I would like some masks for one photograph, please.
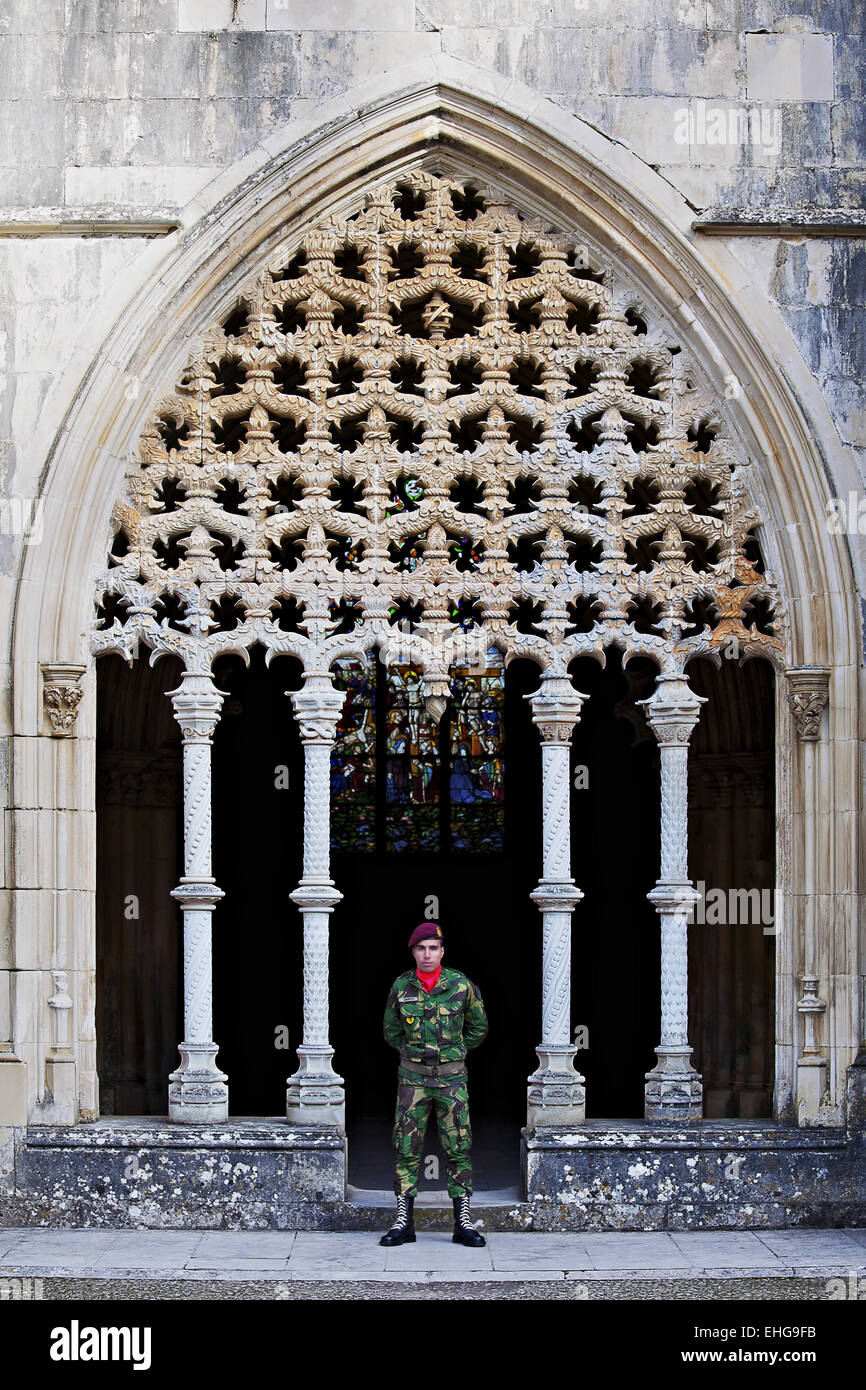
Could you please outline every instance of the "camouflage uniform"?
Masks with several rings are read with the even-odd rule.
[[[422,988],[414,969],[397,978],[388,997],[384,1019],[384,1040],[399,1050],[398,1091],[393,1138],[396,1153],[395,1195],[416,1196],[419,1168],[431,1106],[435,1108],[440,1140],[445,1157],[448,1192],[452,1199],[472,1193],[471,1134],[465,1061],[466,1053],[485,1038],[488,1026],[483,1002],[477,988],[460,972],[443,966],[438,982],[429,994]]]

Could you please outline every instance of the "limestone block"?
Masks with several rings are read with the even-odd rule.
[[[180,32],[214,32],[227,28],[231,23],[233,31],[238,28],[255,29],[264,29],[266,24],[266,0],[239,0],[234,16],[232,0],[179,0],[177,27]]]
[[[207,163],[209,158],[202,130],[202,108],[200,100],[175,98],[148,100],[140,103],[140,116],[141,138],[132,152],[130,163],[166,165],[188,163],[195,165]],[[125,162],[120,160],[109,160],[115,163]]]
[[[13,772],[16,800],[18,807],[36,809],[84,809],[92,804],[93,750],[87,740],[46,736],[17,738],[13,739]]]
[[[764,101],[832,101],[834,97],[833,56],[833,41],[828,34],[746,34],[747,92],[750,99]]]
[[[35,1047],[39,1044],[45,1045],[48,1040],[47,1034],[48,1012],[47,1000],[52,991],[53,984],[49,973],[39,970],[17,970],[11,976],[12,1000],[12,1010],[15,1028],[13,1043],[16,1055],[28,1062],[31,1067],[36,1061]],[[31,1071],[30,1078],[31,1085],[36,1084],[37,1077]]]
[[[817,372],[821,364],[822,348],[822,337],[825,330],[825,322],[822,310],[816,306],[803,307],[799,309],[792,306],[783,309],[784,318],[794,334],[799,348],[810,370]]]
[[[276,129],[284,127],[290,119],[294,108],[294,97],[242,100],[210,100],[202,114],[203,155],[214,162],[225,163],[237,159]]]
[[[50,966],[55,946],[57,899],[62,896],[50,889],[29,889],[15,888],[12,902],[13,964],[17,970],[45,969]]]
[[[410,64],[435,59],[440,50],[439,35],[434,33],[380,32],[357,33],[348,32],[323,35],[302,34],[300,49],[300,82],[299,95],[318,95],[322,97],[345,89],[367,78]]]
[[[866,121],[865,103],[861,100],[836,102],[830,109],[831,123],[832,157],[834,163],[848,164],[859,170],[862,166],[864,135],[864,125]]]
[[[15,883],[22,888],[91,888],[95,871],[95,811],[80,811],[14,810],[13,814]]]
[[[822,379],[822,389],[843,440],[850,444],[859,444],[866,436],[866,382],[846,377],[832,375]]]
[[[150,101],[160,98],[190,98],[200,95],[200,78],[199,63],[200,39],[194,35],[141,34],[132,37],[130,43],[130,95],[134,98],[142,98]]]
[[[454,57],[477,64],[484,69],[511,77],[520,71],[521,79],[541,90],[550,90],[543,78],[534,81],[525,73],[537,67],[539,74],[550,64],[550,50],[545,46],[544,31],[534,31],[522,26],[473,30],[461,27],[447,28],[442,31],[442,51]],[[560,91],[569,96],[589,92],[589,83],[581,80],[574,63],[575,41],[572,34],[572,61],[565,76],[564,63],[558,64]],[[531,53],[525,58],[525,47],[536,39],[543,51],[537,55]]]
[[[628,97],[614,104],[609,133],[613,138],[623,140],[639,157],[652,164],[675,164],[688,163],[690,156],[688,142],[677,142],[676,135],[679,130],[688,126],[679,113],[689,109],[680,97]]]
[[[27,1123],[27,1070],[24,1061],[0,1058],[0,1126],[23,1125]]]
[[[125,100],[107,102],[80,98],[74,101],[69,108],[67,129],[68,147],[67,154],[68,162],[73,165],[96,166],[144,162],[165,163],[169,159],[144,161],[136,157],[139,153],[139,141],[143,138],[145,113],[142,103]],[[176,114],[181,118],[179,107]]]
[[[120,6],[116,0],[66,0],[66,25],[69,29],[85,31],[91,33],[130,31],[146,31],[174,30],[177,25],[177,0],[125,0]]]
[[[65,40],[62,59],[62,75],[63,89],[69,94],[92,99],[117,99],[129,96],[130,63],[130,38],[128,34],[101,35],[97,41],[90,33],[71,31]]]
[[[5,36],[0,28],[0,70],[3,74],[4,95],[11,98],[55,99],[63,95],[64,88],[61,76],[61,40],[58,34],[40,33],[39,42],[35,44],[32,34]]]
[[[368,31],[373,25],[380,30],[413,30],[415,26],[415,0],[378,0],[373,10],[367,0],[267,0],[267,26],[269,30],[285,29],[297,31],[328,31],[355,30]]]
[[[208,37],[202,41],[204,70],[203,89],[205,95],[220,98],[263,98],[275,96],[284,97],[298,90],[298,40],[294,34],[241,33],[231,32]]]
[[[0,167],[13,169],[22,167],[22,149],[27,151],[26,170],[44,167],[59,168],[64,164],[64,128],[65,106],[63,100],[37,99],[23,99],[16,101],[0,100]]]
[[[32,36],[34,28],[34,14],[31,0],[5,0],[0,12],[0,34],[15,34]],[[65,6],[67,0],[42,0],[39,11],[39,34],[63,33],[66,27]]]
[[[486,0],[417,0],[416,9],[418,27],[442,29],[450,27],[474,31],[490,26],[507,27],[515,26],[540,27],[551,22],[569,27],[578,21],[598,23],[597,15],[590,12],[588,4],[581,9],[581,0],[556,0],[552,6],[549,0]],[[557,12],[559,17],[552,20],[552,12]]]
[[[653,55],[652,72],[652,85],[657,92],[684,93],[693,96],[716,100],[723,98],[735,100],[742,99],[743,87],[738,75],[740,61],[737,35],[732,33],[716,35],[697,32],[686,37],[686,30],[661,30]]]
[[[806,103],[785,105],[778,113],[776,120],[780,129],[779,152],[783,164],[806,170],[827,162],[827,155],[831,142],[831,108],[825,104]],[[771,145],[765,141],[755,146],[756,162],[766,162],[763,157],[769,149],[772,154]],[[761,110],[766,113],[767,107],[764,103]],[[765,122],[768,118],[763,114],[762,118]]]
[[[12,890],[4,887],[0,892],[0,972],[9,970],[13,964],[11,911],[12,913]],[[9,1023],[4,1012],[8,990],[8,977],[0,974],[0,1042],[8,1032]]]
[[[836,96],[838,101],[862,100],[866,92],[866,75],[863,70],[862,49],[862,39],[853,26],[847,26],[851,32],[835,33],[833,48]]]
[[[866,249],[860,241],[836,242],[832,247],[833,290],[834,298],[852,306],[866,306]]]
[[[668,165],[664,164],[659,166],[659,171],[699,212],[712,207],[718,203],[720,183],[719,172],[709,166],[685,164]]]

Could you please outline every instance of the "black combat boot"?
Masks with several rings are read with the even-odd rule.
[[[465,1194],[463,1196],[453,1199],[454,1217],[454,1229],[452,1242],[471,1247],[482,1247],[486,1245],[486,1240],[470,1222],[469,1203],[469,1196]]]
[[[384,1246],[396,1246],[406,1243],[414,1243],[416,1239],[413,1217],[414,1196],[397,1196],[397,1211],[394,1225],[389,1230],[380,1240],[379,1245]]]

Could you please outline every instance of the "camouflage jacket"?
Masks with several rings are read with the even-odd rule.
[[[468,978],[460,972],[443,966],[437,984],[429,994],[421,987],[414,969],[398,977],[389,993],[384,1016],[384,1037],[389,1044],[400,1051],[401,1061],[432,1066],[447,1062],[464,1060],[467,1052],[482,1042],[489,1030],[481,994]]]

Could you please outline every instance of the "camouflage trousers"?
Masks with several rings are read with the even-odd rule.
[[[447,1185],[450,1198],[472,1194],[472,1175],[470,1155],[471,1133],[466,1072],[436,1079],[419,1077],[412,1079],[401,1069],[398,1074],[398,1089],[393,1138],[396,1153],[394,1190],[396,1195],[416,1196],[420,1164],[431,1108],[435,1108],[440,1143],[445,1157]]]

